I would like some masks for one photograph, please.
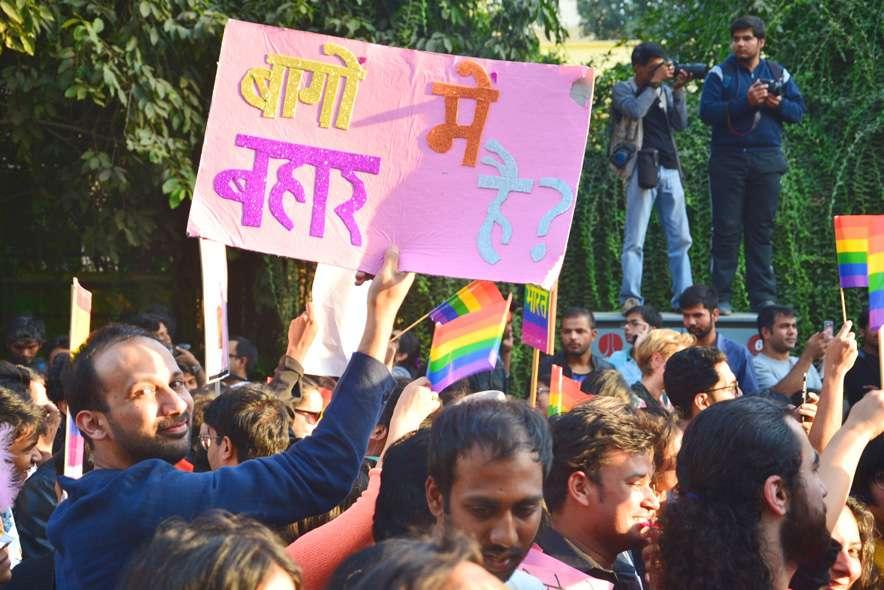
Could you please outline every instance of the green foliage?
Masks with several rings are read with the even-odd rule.
[[[577,0],[578,12],[581,18],[581,28],[583,33],[596,39],[625,39],[632,38],[641,19],[652,2],[648,0]]]
[[[0,40],[12,50],[0,54],[0,76],[5,94],[0,113],[0,187],[0,205],[13,214],[0,216],[0,274],[14,277],[29,273],[135,272],[174,273],[177,287],[167,294],[183,320],[183,337],[195,339],[195,303],[199,300],[197,259],[193,242],[184,237],[184,219],[193,188],[224,23],[228,17],[404,47],[500,59],[534,61],[551,59],[540,54],[537,26],[549,38],[560,42],[565,34],[558,21],[555,0],[288,0],[139,0],[131,3],[102,0],[0,0]],[[257,339],[262,350],[276,348],[286,335],[283,328],[305,301],[311,264],[239,253],[231,255],[232,328]],[[415,318],[452,290],[456,281],[421,278],[402,321]]]
[[[748,13],[762,17],[768,25],[766,55],[784,65],[795,76],[808,108],[802,123],[785,127],[784,148],[791,168],[783,179],[775,237],[774,264],[779,286],[779,299],[798,308],[804,335],[811,333],[826,318],[841,320],[831,216],[835,214],[884,213],[882,158],[884,146],[881,73],[881,28],[877,6],[862,0],[786,0],[732,3],[721,0],[694,0],[686,3],[652,3],[637,25],[636,38],[661,42],[671,54],[685,61],[721,62],[729,52],[729,24],[732,18]],[[594,309],[616,309],[621,274],[619,264],[625,210],[623,189],[606,168],[606,131],[612,83],[632,75],[627,65],[607,72],[597,81],[589,141],[569,249],[560,282],[560,301],[563,305],[584,304]],[[685,172],[686,200],[694,243],[690,252],[695,282],[709,282],[710,215],[707,172],[709,130],[698,117],[699,85],[689,87],[688,107],[691,126],[675,136]],[[664,237],[655,216],[645,246],[644,296],[653,304],[667,310],[670,293]],[[848,314],[854,321],[867,298],[864,289],[848,289]],[[735,306],[743,310],[748,308],[741,266],[735,286]]]

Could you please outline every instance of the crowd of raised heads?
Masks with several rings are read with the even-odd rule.
[[[394,334],[398,311],[415,277],[398,270],[398,253],[391,249],[371,282],[362,340],[339,378],[304,374],[303,361],[318,329],[310,306],[288,325],[286,346],[271,374],[257,374],[258,349],[244,336],[231,337],[229,376],[211,384],[194,353],[176,343],[176,322],[161,307],[97,328],[73,355],[64,338],[48,338],[41,319],[22,315],[7,321],[0,379],[0,438],[5,469],[0,479],[3,536],[0,564],[3,588],[240,589],[539,589],[557,586],[640,590],[880,588],[884,510],[884,395],[867,364],[877,360],[877,342],[863,315],[856,340],[850,321],[832,333],[810,335],[798,357],[788,353],[799,344],[794,310],[778,305],[757,314],[761,349],[755,357],[728,344],[716,330],[717,306],[713,290],[696,284],[680,296],[684,332],[662,327],[661,315],[648,304],[626,310],[623,330],[629,347],[606,359],[592,350],[596,329],[593,312],[575,307],[560,313],[560,353],[543,360],[535,405],[526,390],[513,387],[509,374],[512,337],[503,338],[496,368],[434,392],[425,376],[420,345],[410,332]],[[549,410],[549,373],[553,362],[581,386],[580,399],[557,415]],[[65,477],[65,422],[69,416],[86,443],[82,477]]]

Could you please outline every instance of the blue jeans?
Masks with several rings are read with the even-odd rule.
[[[652,210],[656,205],[666,237],[673,296],[671,302],[673,308],[677,308],[679,295],[693,283],[688,251],[692,243],[687,216],[683,189],[678,170],[659,167],[657,188],[643,189],[638,186],[637,170],[631,175],[626,188],[626,213],[625,232],[621,262],[623,277],[620,293],[620,303],[631,297],[643,303],[641,288],[643,265],[643,247]]]

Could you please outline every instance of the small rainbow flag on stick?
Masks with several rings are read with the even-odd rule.
[[[480,372],[492,370],[496,363],[501,342],[509,311],[511,296],[506,299],[483,307],[477,311],[456,318],[444,324],[437,322],[430,353],[428,375],[433,391],[440,391],[455,381]]]
[[[552,416],[567,412],[576,406],[591,400],[594,396],[582,392],[580,382],[563,375],[563,367],[553,364],[551,368],[549,403],[547,411],[548,416]]]
[[[869,329],[876,332],[884,323],[884,215],[872,216],[869,229],[868,270],[869,308],[870,313],[869,322]]]
[[[847,288],[864,287],[868,285],[867,259],[869,247],[869,237],[870,225],[875,216],[861,215],[834,216],[834,225],[839,275],[841,288]]]
[[[477,280],[468,284],[429,313],[430,319],[435,323],[444,324],[457,318],[479,310],[486,306],[502,302],[503,298],[494,282],[482,280]]]

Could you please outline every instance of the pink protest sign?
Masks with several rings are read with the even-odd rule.
[[[517,63],[426,53],[230,20],[225,30],[187,233],[239,248],[316,261],[350,269],[377,270],[387,245],[399,245],[403,269],[436,275],[549,285],[558,277],[567,244],[588,130],[593,84],[592,71],[586,67]]]
[[[613,590],[613,584],[607,581],[594,578],[546,554],[545,554],[536,544],[529,551],[520,565],[519,569],[535,577],[544,585],[547,590]]]

